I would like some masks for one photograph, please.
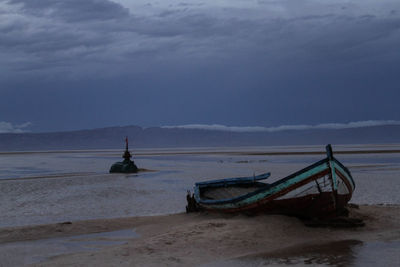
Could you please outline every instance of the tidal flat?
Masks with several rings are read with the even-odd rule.
[[[400,217],[400,145],[357,145],[333,146],[334,154],[352,173],[356,186],[351,202],[360,205],[360,209],[351,211],[365,219],[367,225],[363,228],[353,230],[308,228],[295,218],[275,215],[265,215],[253,217],[235,216],[223,216],[212,214],[184,214],[187,190],[192,190],[194,182],[230,177],[249,176],[271,171],[271,181],[276,181],[324,157],[324,146],[157,149],[131,150],[135,163],[148,171],[131,174],[108,174],[112,162],[119,161],[122,154],[120,150],[8,152],[0,152],[0,262],[5,266],[32,264],[49,265],[95,265],[157,266],[165,264],[183,266],[231,263],[255,266],[266,263],[274,265],[307,265],[307,255],[318,255],[310,263],[325,266],[344,266],[324,259],[326,253],[306,253],[295,255],[289,253],[292,246],[302,246],[308,252],[315,246],[326,244],[347,244],[354,258],[348,265],[353,266],[376,266],[365,258],[366,253],[358,252],[372,247],[376,250],[385,246],[396,252],[389,255],[389,263],[399,263]],[[69,237],[102,232],[122,231],[129,229],[139,235],[118,239],[121,243],[115,243],[115,237],[100,237],[106,243],[86,243],[71,250],[65,249],[64,242],[58,243],[64,249],[48,252],[44,240]],[[345,257],[345,252],[338,250],[337,255]]]

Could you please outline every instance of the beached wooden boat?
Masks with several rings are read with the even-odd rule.
[[[249,214],[254,213],[268,213],[293,215],[303,217],[323,217],[337,214],[342,211],[350,199],[355,188],[353,179],[349,170],[335,158],[333,156],[331,146],[327,145],[327,157],[291,175],[270,184],[260,181],[269,177],[269,173],[253,177],[233,178],[195,183],[194,195],[188,195],[188,211],[195,210],[204,210],[230,213],[241,212]]]

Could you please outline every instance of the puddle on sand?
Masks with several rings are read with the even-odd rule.
[[[400,266],[400,241],[384,242],[369,242],[365,243],[357,240],[345,240],[322,244],[296,246],[284,250],[276,251],[272,253],[259,254],[255,254],[237,258],[203,265],[209,267],[217,266],[221,267],[230,266],[234,267],[241,266],[332,266],[352,266],[356,267],[389,266]]]
[[[66,237],[45,239],[32,241],[15,242],[11,243],[0,244],[0,266],[19,266],[32,264],[41,262],[51,257],[60,255],[80,252],[97,250],[108,246],[117,245],[121,245],[125,243],[130,239],[138,237],[138,236],[131,228],[126,230],[123,230],[108,232],[89,234],[72,236]]]

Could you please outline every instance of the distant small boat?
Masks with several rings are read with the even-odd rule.
[[[249,214],[258,213],[263,213],[284,214],[310,218],[317,217],[325,217],[337,214],[344,209],[350,199],[355,188],[355,184],[349,170],[335,158],[333,157],[331,145],[326,145],[327,157],[291,175],[270,184],[259,181],[269,178],[270,173],[249,177],[233,178],[209,181],[196,183],[193,195],[188,194],[187,198],[188,202],[187,211],[204,210],[231,213],[241,212]]]
[[[115,162],[111,167],[109,171],[111,173],[135,173],[139,171],[138,167],[135,165],[134,161],[131,160],[132,155],[130,154],[128,144],[128,137],[125,138],[126,146],[123,156],[122,156],[124,159],[124,161],[120,162]]]

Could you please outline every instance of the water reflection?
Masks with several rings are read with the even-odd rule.
[[[310,245],[306,246],[297,246],[277,252],[265,254],[254,255],[242,258],[241,260],[257,263],[257,265],[273,265],[277,266],[282,265],[307,265],[338,266],[352,266],[357,256],[357,249],[362,246],[363,242],[356,240],[344,240],[330,243]]]
[[[105,247],[119,245],[127,243],[130,239],[138,237],[138,235],[133,229],[125,229],[116,231],[90,234],[86,234],[67,237],[54,238],[31,241],[25,241],[0,244],[0,266],[20,266],[34,264],[48,259],[51,257],[67,254],[89,251],[93,251],[105,248]]]
[[[357,240],[344,240],[327,243],[307,245],[299,245],[288,248],[282,250],[265,253],[255,254],[224,261],[215,262],[208,264],[202,266],[207,267],[211,267],[218,266],[220,267],[253,266],[339,266],[369,267],[382,266],[400,266],[400,241],[383,242],[379,241],[371,242],[364,242]]]

